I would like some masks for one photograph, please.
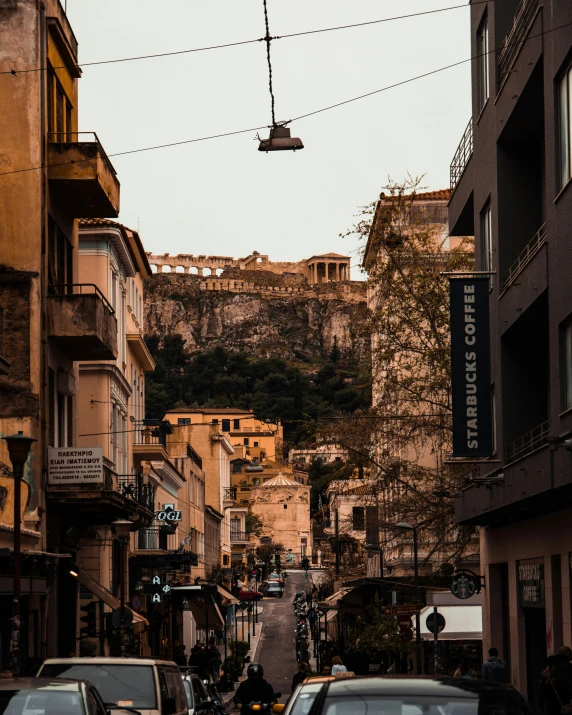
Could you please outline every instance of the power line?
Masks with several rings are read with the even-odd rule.
[[[416,17],[434,14],[481,4],[486,4],[495,0],[478,0],[470,5],[466,4],[451,6],[374,20],[331,27],[285,34],[268,38],[271,40],[288,39],[292,38],[367,26]],[[78,67],[84,67],[159,58],[227,48],[263,42],[268,39],[265,37],[222,44],[182,50],[121,58],[79,63]],[[19,70],[12,69],[5,71],[1,71],[0,75],[14,75],[42,71],[46,69],[41,67]],[[66,69],[66,66],[57,66],[52,69]]]
[[[354,102],[427,77],[461,65],[482,57],[483,52],[468,58],[378,89],[295,117],[282,124],[285,126],[293,122]],[[267,125],[255,127],[196,138],[147,147],[108,154],[108,157],[122,156],[189,144],[256,131],[267,128]],[[69,164],[77,164],[87,161],[92,161],[92,158],[73,161],[63,162],[0,172],[0,176],[4,176],[49,168],[53,166],[61,166]],[[536,34],[527,36],[527,40],[543,36],[572,25],[572,21]],[[521,44],[522,40],[518,40],[513,43],[506,44],[501,47],[488,51],[485,55],[493,54],[504,48],[514,45]]]

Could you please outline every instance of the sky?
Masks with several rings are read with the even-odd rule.
[[[423,184],[429,191],[449,186],[449,165],[470,116],[470,62],[291,124],[292,135],[301,138],[306,148],[298,152],[259,153],[255,132],[111,158],[121,183],[121,222],[139,231],[146,249],[155,253],[185,253],[242,257],[256,250],[278,261],[295,261],[328,251],[356,257],[357,240],[341,236],[355,223],[360,207],[376,200],[389,178],[400,181],[408,174],[425,176]],[[167,57],[85,67],[79,85],[79,130],[96,132],[108,154],[271,124],[265,43],[258,43]],[[458,9],[367,26],[273,41],[271,50],[277,121],[282,121],[396,83],[470,57],[469,5]],[[189,49],[264,37],[263,0],[96,0],[67,0],[67,13],[79,43],[79,63]],[[267,0],[272,36],[391,17],[462,4],[457,0]]]

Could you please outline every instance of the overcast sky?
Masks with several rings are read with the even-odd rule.
[[[407,172],[426,175],[425,184],[430,190],[449,186],[449,164],[470,116],[470,64],[466,64],[292,124],[292,134],[304,140],[303,152],[258,153],[254,133],[112,158],[121,183],[121,222],[139,230],[147,251],[242,256],[257,250],[275,260],[298,260],[321,252],[353,253],[356,243],[339,235],[352,225],[358,207],[376,199],[388,176],[400,180]],[[85,68],[80,84],[80,130],[96,130],[108,154],[270,124],[270,103],[264,42],[232,48]],[[274,41],[272,51],[277,120],[287,119],[470,57],[469,6],[440,13],[346,30]],[[263,0],[67,0],[67,11],[79,43],[80,62],[172,51],[262,37],[264,32]],[[268,0],[271,35],[275,35],[384,18],[460,4],[451,0]]]

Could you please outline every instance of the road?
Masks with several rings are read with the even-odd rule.
[[[265,677],[272,685],[275,691],[283,694],[281,701],[285,702],[291,691],[291,681],[297,670],[297,665],[295,647],[295,637],[296,621],[292,604],[295,591],[305,591],[305,581],[303,572],[290,572],[285,581],[285,590],[283,598],[263,598],[264,611],[260,618],[264,625],[261,651],[258,658],[264,669]]]

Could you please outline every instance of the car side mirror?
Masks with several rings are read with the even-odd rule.
[[[281,703],[276,703],[278,704],[274,704],[272,708],[272,712],[276,715],[280,715],[283,711],[285,707],[285,704]]]
[[[176,700],[174,697],[167,697],[162,700],[162,715],[176,715],[177,711]]]

